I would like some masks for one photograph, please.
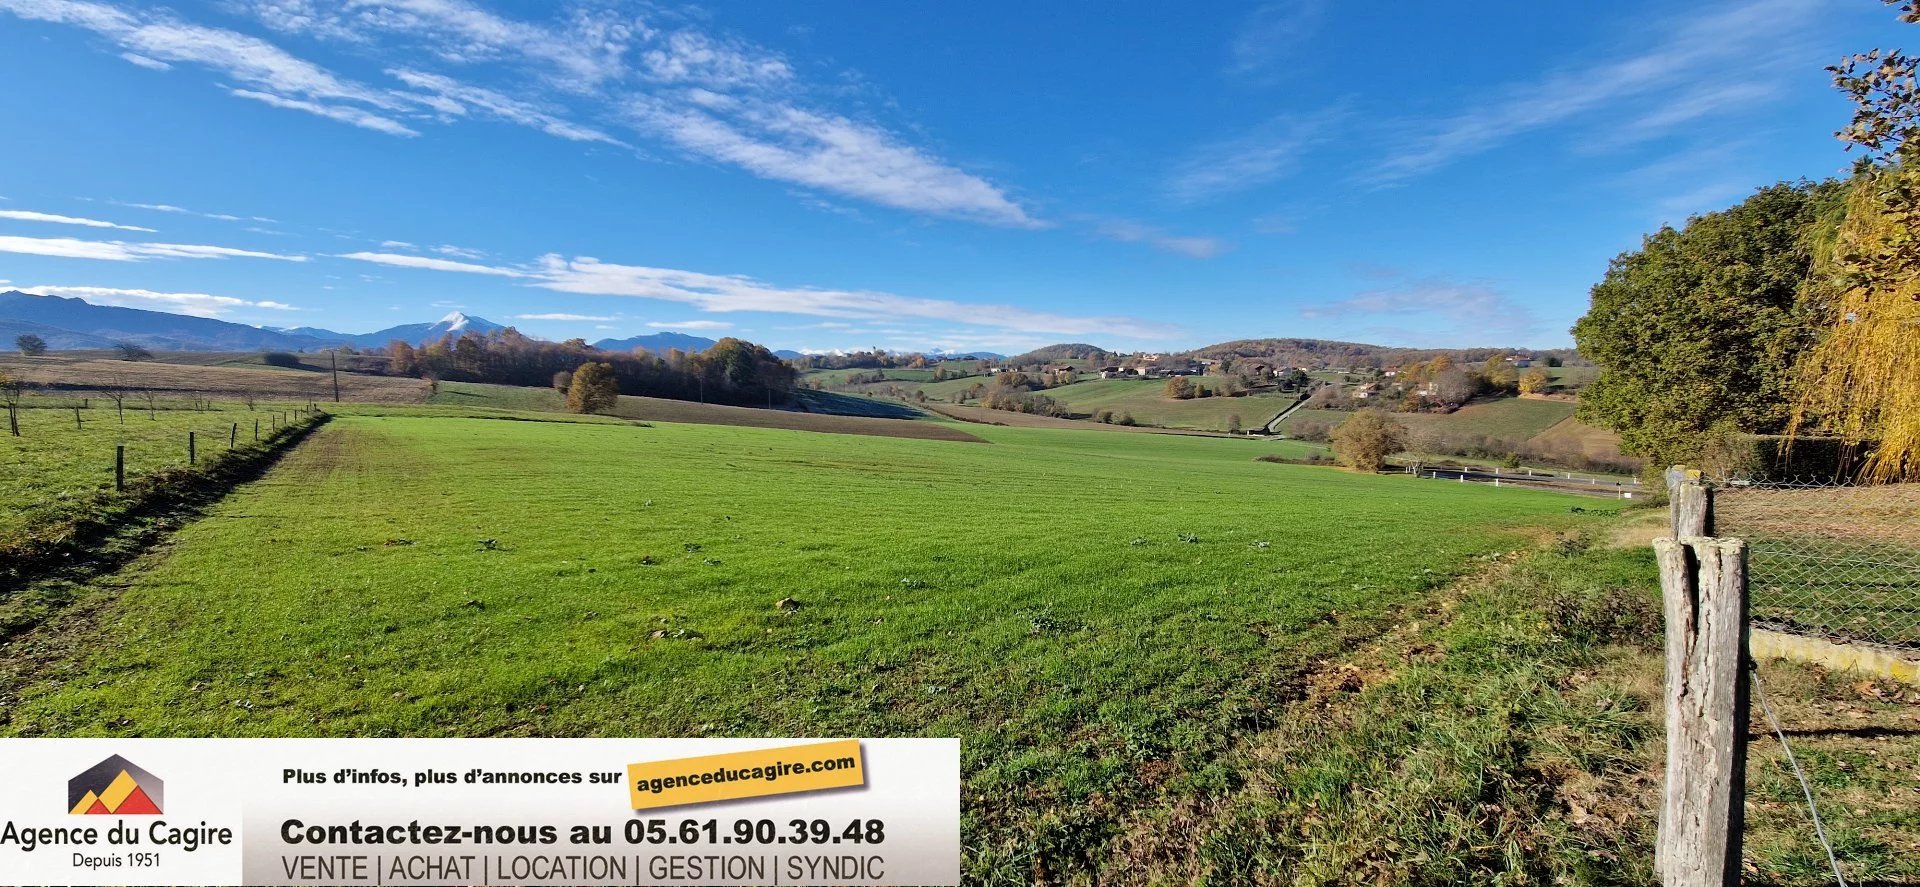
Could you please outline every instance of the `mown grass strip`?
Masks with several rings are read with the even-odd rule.
[[[115,568],[167,527],[221,497],[234,486],[258,476],[286,450],[332,417],[323,412],[280,426],[257,443],[249,442],[221,452],[211,447],[197,465],[165,468],[128,478],[125,491],[106,489],[89,491],[63,501],[58,508],[42,512],[36,521],[0,537],[0,603],[34,582],[57,575],[71,582]],[[16,614],[0,610],[0,639],[20,629]]]

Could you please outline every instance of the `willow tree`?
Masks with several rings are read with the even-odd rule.
[[[1799,366],[1802,385],[1793,425],[1796,432],[1817,428],[1873,450],[1864,472],[1869,479],[1881,481],[1920,480],[1920,78],[1920,58],[1879,50],[1857,55],[1830,69],[1837,86],[1857,103],[1853,122],[1836,135],[1865,152],[1846,200],[1844,218],[1817,266],[1826,304],[1824,333]],[[1917,4],[1903,3],[1902,20],[1920,22]]]

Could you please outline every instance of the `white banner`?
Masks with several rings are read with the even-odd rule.
[[[959,743],[954,739],[793,740],[789,739],[0,739],[0,882],[58,885],[486,885],[490,884],[869,885],[959,884]]]

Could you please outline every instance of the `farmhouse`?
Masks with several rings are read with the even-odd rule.
[[[1350,393],[1351,399],[1361,400],[1373,398],[1379,393],[1379,386],[1369,383],[1355,388]]]

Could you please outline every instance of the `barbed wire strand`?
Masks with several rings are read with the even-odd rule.
[[[1808,780],[1793,754],[1789,743],[1768,701],[1756,662],[1749,660],[1748,665],[1755,691],[1767,720],[1781,744],[1787,760],[1802,789],[1812,820],[1816,836],[1825,852],[1839,887],[1848,887],[1835,852],[1827,836]]]

